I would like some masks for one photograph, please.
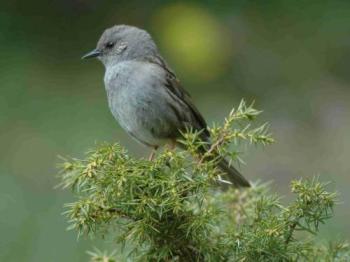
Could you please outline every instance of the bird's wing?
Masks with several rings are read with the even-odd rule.
[[[207,124],[205,120],[199,111],[194,104],[189,94],[181,85],[175,74],[168,66],[162,57],[158,56],[154,57],[154,56],[146,60],[152,63],[156,64],[162,68],[166,73],[166,79],[165,86],[170,94],[177,100],[181,103],[185,104],[188,108],[191,114],[191,119],[190,123],[191,127],[198,131],[202,131],[201,135],[202,139],[209,140],[210,134],[207,128]],[[188,122],[188,118],[184,121]]]
[[[207,125],[204,119],[198,110],[193,103],[191,98],[189,94],[182,88],[175,74],[167,65],[163,59],[159,56],[160,57],[152,57],[147,61],[157,65],[161,67],[166,73],[166,81],[165,86],[170,96],[177,102],[177,106],[175,107],[170,104],[169,105],[174,111],[177,116],[182,119],[182,122],[189,122],[191,127],[198,131],[202,130],[200,137],[203,141],[210,141],[210,134],[207,128]],[[228,177],[233,184],[239,187],[250,187],[250,183],[239,173],[239,171],[232,166],[222,157],[217,165],[226,173],[227,173]],[[182,107],[187,106],[188,110],[190,113],[190,117],[180,113],[181,110],[177,109],[177,107]],[[202,154],[208,150],[209,144],[204,144],[198,149]],[[213,159],[215,155],[219,155],[218,152],[213,151],[213,157],[209,157],[209,159]]]

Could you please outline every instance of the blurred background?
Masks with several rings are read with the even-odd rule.
[[[265,110],[259,121],[268,121],[277,143],[265,148],[250,147],[244,158],[248,165],[241,167],[242,173],[251,180],[272,181],[273,191],[286,195],[285,202],[290,198],[289,185],[291,179],[319,175],[322,181],[332,181],[330,189],[339,191],[341,204],[336,208],[335,218],[322,229],[322,236],[329,239],[350,238],[350,191],[349,162],[350,152],[350,1],[291,1],[287,0],[253,1],[116,1],[64,0],[8,1],[1,2],[0,17],[0,251],[0,261],[87,261],[86,251],[96,246],[103,249],[103,244],[89,239],[76,240],[76,232],[65,230],[67,225],[62,213],[64,203],[72,201],[72,194],[53,188],[60,181],[56,178],[58,155],[80,157],[97,142],[120,142],[136,157],[148,155],[148,150],[130,139],[118,125],[108,110],[103,81],[104,67],[97,61],[81,61],[80,56],[93,49],[103,29],[116,24],[130,24],[144,28],[153,35],[163,55],[173,68],[209,123],[222,121],[233,106],[237,106],[240,100],[255,101],[256,107]]]

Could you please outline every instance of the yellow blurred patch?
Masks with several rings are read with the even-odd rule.
[[[156,14],[153,20],[153,26],[159,37],[161,47],[169,56],[170,60],[176,63],[183,73],[189,74],[198,81],[204,81],[215,78],[220,76],[225,69],[225,65],[231,62],[233,48],[232,43],[232,37],[228,31],[206,10],[198,6],[188,5],[184,4],[174,4],[159,10]]]

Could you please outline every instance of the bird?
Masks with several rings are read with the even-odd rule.
[[[112,114],[119,124],[132,138],[153,149],[149,159],[152,160],[157,149],[167,144],[172,148],[181,144],[177,141],[183,136],[184,131],[189,129],[200,132],[200,140],[210,143],[210,134],[205,120],[193,102],[191,96],[181,85],[175,73],[161,55],[155,42],[148,32],[135,26],[125,25],[115,25],[103,31],[95,49],[84,55],[81,59],[97,58],[102,62],[105,68],[104,82],[109,107]],[[250,183],[244,178],[236,168],[231,165],[222,156],[217,165],[227,176],[231,184],[237,187],[250,187]],[[202,155],[208,149],[202,148]]]

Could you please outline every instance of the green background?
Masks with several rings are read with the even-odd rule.
[[[242,173],[251,180],[272,181],[273,191],[289,196],[290,179],[318,175],[322,181],[332,181],[329,188],[339,191],[341,204],[336,208],[336,215],[332,222],[323,227],[322,236],[330,239],[349,238],[350,194],[349,186],[350,126],[350,1],[288,1],[143,1],[38,0],[34,1],[2,1],[0,11],[0,224],[0,261],[86,261],[88,257],[85,252],[95,246],[102,249],[106,246],[102,242],[83,238],[77,241],[75,232],[65,230],[67,224],[62,214],[63,204],[72,200],[72,194],[54,188],[58,182],[56,166],[59,162],[58,155],[81,157],[87,149],[102,141],[119,142],[128,148],[132,155],[142,157],[148,155],[148,150],[130,139],[120,128],[108,110],[103,82],[104,67],[97,61],[81,61],[80,56],[94,48],[102,30],[115,24],[131,24],[144,28],[154,36],[163,55],[173,68],[209,123],[220,122],[242,98],[255,102],[256,106],[264,111],[260,121],[268,121],[277,143],[264,149],[251,147],[244,157],[247,165],[241,167]]]

